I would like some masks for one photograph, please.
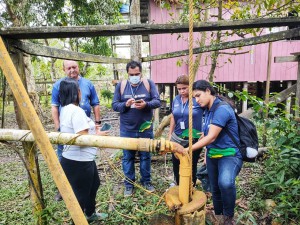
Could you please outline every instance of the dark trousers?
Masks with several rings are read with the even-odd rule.
[[[62,157],[61,162],[62,167],[71,185],[75,195],[82,209],[87,216],[91,216],[95,212],[96,198],[97,191],[100,185],[100,181],[95,161],[86,161],[88,162],[70,160]]]
[[[197,176],[196,178],[197,168],[197,164],[200,157],[200,154],[202,150],[202,148],[195,151],[193,151],[192,156],[192,178],[193,186],[197,185],[196,184]],[[177,184],[178,186],[179,184],[179,171],[180,161],[176,158],[174,154],[172,152],[172,158],[173,168],[174,178]],[[193,145],[196,142],[198,141],[193,141]],[[189,146],[185,146],[183,147],[187,147]]]

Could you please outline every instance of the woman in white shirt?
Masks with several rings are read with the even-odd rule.
[[[70,145],[64,145],[61,163],[63,169],[70,183],[80,205],[85,214],[88,221],[89,222],[101,219],[105,219],[108,215],[104,213],[96,213],[95,209],[96,201],[95,201],[98,188],[100,184],[100,181],[95,161],[94,161],[97,151],[97,147],[85,147]],[[96,128],[94,121],[87,117],[83,109],[79,107],[79,104],[81,96],[80,90],[77,81],[71,78],[66,78],[61,82],[59,90],[59,95],[61,103],[60,116],[60,128],[61,132],[68,133],[102,135],[108,135],[107,131],[101,132],[97,126]]]

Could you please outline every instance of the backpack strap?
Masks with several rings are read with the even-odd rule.
[[[232,134],[228,129],[225,125],[224,130],[226,133],[231,139],[240,151],[241,146],[239,145],[237,141]],[[216,109],[222,105],[230,105],[225,101],[221,101],[221,102],[214,106],[213,106],[214,108],[212,110],[213,114],[216,110]],[[235,115],[237,121],[239,119],[236,117],[238,117],[236,113],[234,111]],[[237,122],[238,124],[238,121]]]
[[[148,92],[150,93],[150,87],[149,80],[147,78],[143,78],[141,79],[144,84],[145,87]]]
[[[123,79],[121,82],[120,91],[121,96],[123,94],[128,81],[127,79]],[[147,91],[150,93],[150,87],[149,80],[146,78],[142,78],[141,80],[143,83]]]
[[[123,79],[121,82],[120,89],[120,93],[122,97],[122,93],[123,94],[128,81],[127,79]]]
[[[231,139],[240,151],[241,147],[238,143],[236,139],[234,138],[232,134],[228,129],[227,127],[224,127],[224,130],[226,133]]]

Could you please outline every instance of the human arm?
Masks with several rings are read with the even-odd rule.
[[[151,100],[147,102],[146,101],[146,105],[145,108],[152,109],[159,108],[161,106],[160,97],[159,99],[159,94],[156,87],[154,82],[151,80],[147,80],[149,81],[150,89],[150,96]]]
[[[90,90],[90,105],[92,106],[94,115],[95,121],[100,121],[100,103],[97,93],[93,84],[91,82],[89,86]]]
[[[54,123],[55,129],[57,132],[60,127],[59,112],[60,99],[59,96],[59,89],[58,91],[59,84],[57,81],[53,86],[52,90],[51,99],[51,106],[52,104],[51,110],[52,118]]]
[[[100,106],[99,105],[95,105],[93,108],[94,118],[95,116],[95,121],[100,121]]]
[[[215,141],[218,136],[220,133],[222,129],[223,128],[212,124],[211,123],[208,134],[201,139],[199,141],[192,145],[192,151],[194,151],[210,144]],[[188,148],[185,148],[182,153],[181,151],[180,153],[184,154],[188,152]]]
[[[57,132],[60,126],[59,115],[59,110],[58,106],[52,106],[51,111],[52,117],[54,124],[55,129]]]
[[[109,135],[109,131],[100,131],[99,126],[96,125],[96,135],[103,136],[107,136]],[[85,129],[85,130],[80,131],[75,134],[88,135],[89,133],[89,129]]]

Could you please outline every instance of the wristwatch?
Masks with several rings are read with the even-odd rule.
[[[99,121],[95,121],[95,125],[96,124],[100,125],[101,123],[100,119]]]

